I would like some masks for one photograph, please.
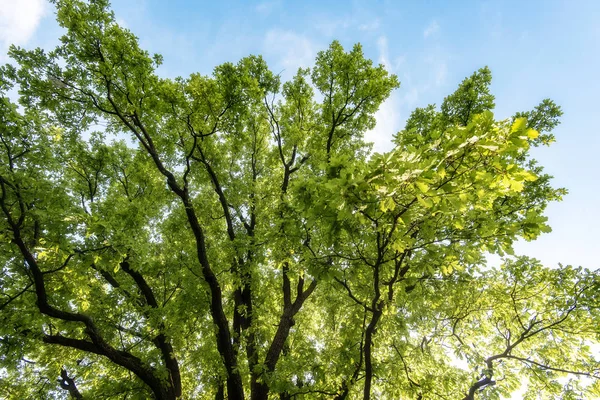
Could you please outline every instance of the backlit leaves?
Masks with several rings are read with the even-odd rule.
[[[594,272],[565,265],[551,270],[526,257],[508,257],[498,269],[486,266],[486,254],[512,255],[515,240],[532,240],[550,229],[543,210],[567,192],[551,187],[549,176],[529,156],[530,147],[550,143],[561,111],[550,99],[510,120],[495,119],[490,70],[484,67],[463,81],[440,105],[415,109],[387,154],[372,153],[362,137],[376,124],[374,114],[399,83],[396,77],[364,57],[360,44],[347,51],[337,41],[318,54],[314,68],[299,70],[289,82],[281,82],[259,55],[215,67],[213,74],[165,79],[155,73],[162,59],[141,49],[134,34],[118,25],[106,1],[57,0],[57,20],[66,31],[59,46],[50,52],[11,48],[16,65],[0,69],[0,154],[1,214],[0,225],[0,391],[9,398],[56,398],[67,395],[55,382],[64,367],[84,395],[109,398],[214,398],[226,392],[232,398],[235,377],[247,397],[314,398],[500,398],[526,386],[525,399],[539,395],[567,398],[597,395],[598,279]],[[5,95],[13,86],[19,88],[21,109]],[[104,345],[103,349],[74,347],[75,341]],[[174,390],[179,375],[182,396]]]

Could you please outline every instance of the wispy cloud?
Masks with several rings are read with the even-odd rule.
[[[481,4],[480,11],[479,20],[483,23],[491,37],[496,39],[502,37],[504,29],[503,25],[503,13],[501,9],[496,5],[490,2],[485,2]]]
[[[393,135],[401,129],[401,122],[400,107],[401,99],[397,91],[391,93],[391,95],[380,107],[375,114],[376,124],[375,128],[365,134],[365,140],[373,142],[373,150],[377,152],[389,151],[392,146],[391,140]],[[386,36],[380,36],[377,41],[377,46],[379,54],[378,59],[379,63],[383,64],[388,71],[394,73],[397,65],[402,62],[400,57],[396,63],[392,64],[389,52],[388,40]]]
[[[410,90],[406,91],[406,92],[402,97],[402,105],[406,108],[411,109],[415,107],[416,106],[419,99],[420,93],[419,89],[416,87],[412,87]]]
[[[435,81],[436,86],[440,86],[444,84],[446,82],[447,76],[447,66],[446,62],[441,61],[436,64],[437,65],[434,67],[434,71]]]
[[[127,23],[125,19],[121,18],[116,18],[116,21],[119,26],[126,29],[129,29],[129,25]]]
[[[378,62],[384,66],[388,72],[397,73],[399,68],[405,61],[405,56],[399,56],[392,59],[389,53],[389,46],[388,41],[386,36],[380,36],[377,40],[377,47],[379,55],[378,58]]]
[[[271,1],[264,1],[256,5],[255,9],[258,13],[264,15],[262,16],[266,16],[270,14],[282,5],[280,0],[273,0]]]
[[[388,42],[386,36],[380,36],[377,41],[377,46],[379,53],[379,57],[378,61],[385,66],[388,71],[392,71],[392,65],[390,61],[389,54]]]
[[[322,16],[317,19],[314,25],[314,27],[322,36],[330,38],[331,37],[336,36],[343,32],[349,28],[355,26],[354,22],[350,16],[341,17],[337,18],[331,18],[328,16]]]
[[[441,86],[447,83],[448,73],[448,66],[451,56],[441,48],[431,49],[424,59],[424,70],[428,76],[426,87],[429,89]]]
[[[423,33],[424,38],[427,38],[431,36],[436,34],[440,29],[440,27],[437,21],[433,20],[426,28]]]
[[[47,4],[45,0],[0,0],[0,45],[3,52],[11,44],[22,45],[27,43],[32,37],[45,13]]]
[[[373,20],[373,21],[361,24],[358,27],[359,30],[364,31],[374,31],[380,28],[380,23],[379,19],[377,19]]]
[[[266,35],[263,44],[263,51],[265,55],[275,61],[277,67],[285,69],[282,74],[284,78],[293,76],[299,67],[312,67],[317,51],[317,46],[306,36],[294,32],[277,29],[272,29]]]

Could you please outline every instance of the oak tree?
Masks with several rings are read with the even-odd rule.
[[[0,397],[10,399],[42,398],[137,399],[353,399],[496,399],[522,389],[526,399],[599,397],[597,347],[600,320],[597,273],[568,266],[548,268],[531,258],[513,256],[512,245],[518,239],[532,240],[548,229],[543,209],[564,195],[529,155],[530,147],[551,144],[561,110],[550,99],[505,121],[494,118],[490,71],[484,67],[463,81],[440,105],[415,109],[386,154],[373,153],[363,134],[375,126],[374,114],[399,83],[396,77],[364,57],[360,44],[347,51],[336,41],[317,55],[313,68],[300,70],[284,84],[259,55],[215,67],[213,74],[166,79],[155,72],[162,59],[141,49],[133,33],[117,24],[106,0],[55,0],[56,16],[65,33],[54,50],[11,48],[12,63],[0,69]],[[501,268],[486,266],[487,253],[507,255]],[[19,106],[9,100],[9,91],[19,90]]]

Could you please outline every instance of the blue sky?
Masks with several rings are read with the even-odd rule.
[[[535,156],[555,178],[555,185],[568,188],[570,193],[563,202],[550,205],[547,214],[554,231],[531,243],[519,243],[516,251],[541,259],[546,265],[566,264],[581,265],[594,269],[600,267],[595,252],[600,234],[600,154],[600,138],[597,120],[600,84],[600,0],[494,1],[268,1],[112,0],[118,20],[138,35],[144,49],[163,54],[165,62],[159,72],[166,77],[185,76],[193,72],[210,73],[213,67],[225,61],[236,61],[247,54],[263,54],[273,70],[289,78],[299,66],[310,66],[317,51],[324,49],[335,38],[348,47],[357,42],[361,42],[367,56],[384,64],[399,77],[402,85],[377,113],[378,127],[367,136],[379,151],[389,148],[392,134],[399,130],[413,108],[440,102],[463,78],[482,66],[488,65],[494,74],[493,91],[496,96],[496,115],[501,118],[530,109],[547,97],[554,99],[564,110],[563,122],[555,132],[558,142],[549,148],[536,149]],[[0,62],[8,61],[4,54],[10,42],[29,47],[40,46],[49,48],[61,34],[54,21],[53,8],[43,0],[0,0]]]

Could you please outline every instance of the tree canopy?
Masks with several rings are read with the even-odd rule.
[[[268,399],[498,399],[524,389],[523,399],[600,397],[598,349],[598,274],[580,267],[549,268],[530,258],[513,255],[512,244],[519,239],[532,240],[550,229],[543,214],[547,204],[565,195],[529,154],[531,147],[550,144],[562,110],[550,100],[506,120],[495,119],[490,70],[484,67],[466,79],[440,105],[415,109],[386,154],[373,153],[363,135],[375,126],[374,112],[399,85],[397,78],[364,56],[360,44],[347,51],[337,41],[318,54],[313,68],[299,69],[291,80],[283,83],[259,55],[217,66],[212,74],[166,79],[155,72],[163,59],[140,48],[135,34],[117,24],[107,0],[55,0],[57,20],[66,32],[54,50],[10,48],[13,63],[0,68],[0,397],[8,399]],[[506,256],[501,267],[486,266],[487,253]],[[18,89],[19,106],[8,97]]]

